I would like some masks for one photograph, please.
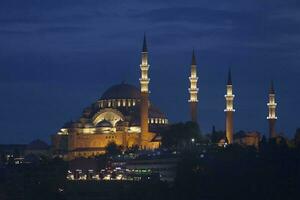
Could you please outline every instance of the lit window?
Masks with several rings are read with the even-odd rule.
[[[135,106],[136,103],[134,99],[133,98],[132,105],[133,106]]]
[[[152,117],[151,119],[151,123],[153,124],[154,123],[154,119]]]
[[[111,101],[109,99],[108,103],[108,107],[111,107]]]
[[[121,105],[121,103],[119,99],[118,101],[118,107],[122,106]]]
[[[156,117],[155,119],[155,123],[157,124],[158,123],[158,119]]]
[[[131,105],[131,101],[132,100],[128,99],[128,107],[132,106]]]
[[[123,107],[127,106],[126,105],[126,101],[127,100],[123,99]]]

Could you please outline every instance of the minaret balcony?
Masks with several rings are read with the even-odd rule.
[[[277,120],[277,117],[275,116],[268,116],[267,118],[268,120],[273,119]]]
[[[231,108],[227,108],[223,111],[226,112],[235,112],[235,109]]]
[[[234,98],[236,96],[232,94],[227,94],[223,96],[226,98]]]
[[[191,82],[194,81],[196,81],[194,82],[198,81],[198,77],[191,77],[193,76],[189,77],[189,79]]]
[[[149,64],[141,64],[140,67],[141,70],[148,70],[150,66]]]
[[[192,99],[188,100],[189,103],[194,102],[196,102],[197,104],[198,100],[199,99]]]
[[[189,88],[188,90],[191,94],[194,93],[198,93],[199,89],[200,88]]]

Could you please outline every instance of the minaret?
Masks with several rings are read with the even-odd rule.
[[[231,76],[231,71],[229,68],[227,86],[227,92],[225,96],[226,102],[226,109],[224,110],[226,114],[226,137],[228,141],[229,144],[233,143],[233,114],[235,111],[233,106],[233,102],[235,95],[233,94],[233,90]]]
[[[139,144],[141,148],[145,147],[145,141],[146,143],[148,132],[149,134],[148,127],[148,116],[149,98],[149,91],[148,87],[150,80],[148,77],[148,70],[150,66],[148,63],[148,53],[146,41],[146,37],[144,34],[144,39],[143,44],[141,62],[140,66],[141,72],[140,84],[141,88],[141,97],[140,114],[141,132]]]
[[[267,119],[268,119],[269,123],[269,138],[273,138],[276,137],[275,126],[275,125],[277,118],[276,113],[276,109],[277,103],[275,101],[275,92],[273,82],[272,80],[269,94],[269,102],[267,104],[269,111]]]
[[[189,91],[190,97],[188,103],[189,101],[190,107],[191,121],[198,123],[197,122],[197,112],[198,96],[198,92],[197,83],[198,79],[197,74],[197,68],[195,54],[193,49],[192,57],[191,68],[191,74],[189,78],[190,82],[190,86]]]

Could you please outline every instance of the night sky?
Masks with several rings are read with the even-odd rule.
[[[147,35],[149,53],[151,101],[166,113],[171,122],[185,121],[189,119],[188,106],[188,80],[192,50],[195,49],[198,67],[199,84],[199,120],[201,128],[205,133],[210,131],[213,124],[218,129],[224,129],[225,84],[228,68],[232,69],[236,111],[234,119],[235,130],[256,130],[267,135],[268,124],[266,119],[268,92],[271,79],[273,78],[277,97],[278,109],[277,131],[282,132],[291,137],[299,126],[300,100],[299,80],[300,76],[300,2],[296,0],[248,0],[214,1],[208,0],[186,1],[172,0],[166,1],[156,0],[146,1],[134,0],[130,1],[68,0],[53,0],[49,1],[39,0],[0,0],[0,143],[26,143],[38,138],[49,142],[51,137],[66,121],[78,119],[84,107],[96,101],[107,88],[123,81],[138,86],[140,55],[144,31]]]

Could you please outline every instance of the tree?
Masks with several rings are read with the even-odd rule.
[[[214,143],[218,143],[221,139],[225,137],[225,132],[223,131],[216,131],[215,126],[213,126],[211,136],[210,135],[211,139],[211,142]]]
[[[300,128],[297,128],[294,136],[294,142],[296,147],[299,148],[300,148]]]
[[[112,155],[116,155],[121,153],[121,149],[115,142],[112,142],[108,143],[108,144],[105,149],[107,154]]]
[[[186,134],[186,138],[189,139],[193,138],[199,140],[203,139],[202,138],[202,135],[199,127],[197,123],[190,121],[189,121],[185,123],[184,126]]]
[[[172,148],[183,147],[190,143],[192,138],[193,140],[198,141],[203,138],[202,137],[198,124],[194,122],[188,122],[184,123],[180,122],[180,123],[173,124],[167,129],[163,132],[162,133],[162,145],[165,147]]]
[[[259,143],[259,150],[262,152],[266,150],[268,143],[267,144],[267,139],[265,135],[264,134],[260,142]]]

